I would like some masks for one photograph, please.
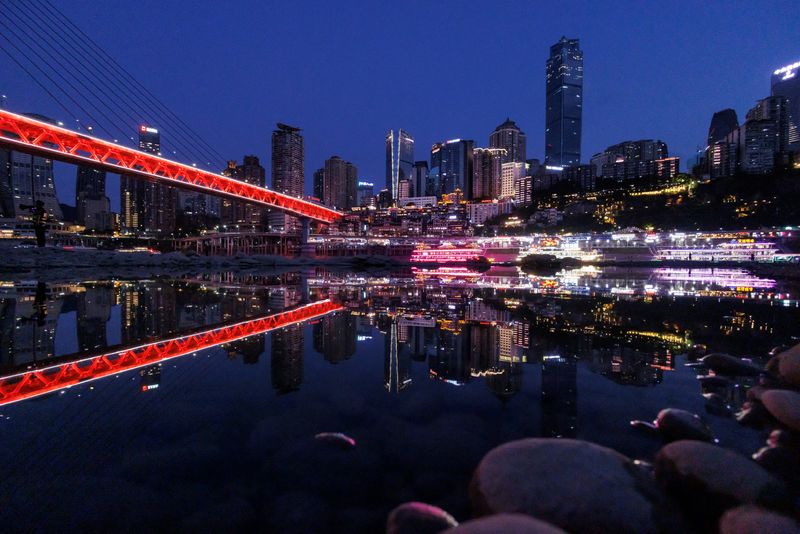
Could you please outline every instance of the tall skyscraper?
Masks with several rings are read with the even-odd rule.
[[[52,160],[16,151],[0,150],[0,208],[4,217],[25,217],[31,215],[30,209],[20,209],[20,205],[33,205],[38,201],[42,201],[49,217],[58,220],[62,219],[62,213],[56,193]],[[52,119],[36,114],[25,114],[30,117],[45,122],[56,124]]]
[[[121,175],[120,182],[121,215],[123,228],[130,233],[144,233],[160,235],[172,233],[175,229],[177,198],[177,190],[167,185],[146,181],[139,177],[128,175]],[[144,152],[155,154],[160,154],[160,134],[157,129],[146,125],[139,125],[139,149]]]
[[[303,197],[305,185],[304,164],[304,141],[300,128],[278,123],[276,128],[272,133],[272,189],[278,192],[297,197]],[[280,212],[272,212],[270,216],[270,225],[272,229],[289,233],[295,231],[299,228],[297,219]]]
[[[550,48],[550,55],[546,64],[546,97],[545,166],[563,167],[580,164],[581,159],[582,105],[583,81],[583,53],[579,47],[579,40],[563,37]]]
[[[313,175],[313,196],[321,202],[322,202],[324,194],[324,168],[320,168],[315,171]]]
[[[428,178],[429,174],[428,169],[428,161],[415,161],[412,172],[412,182],[414,190],[414,196],[425,196],[432,195],[432,193],[428,193]]]
[[[357,184],[357,191],[356,206],[375,206],[374,183],[363,181],[359,181]]]
[[[351,163],[342,159],[338,156],[333,156],[325,161],[323,183],[323,203],[328,206],[344,210],[348,209],[356,205],[357,175],[357,168]]]
[[[490,134],[489,141],[489,148],[505,149],[506,153],[503,159],[502,163],[513,162],[526,162],[526,134],[522,132],[515,122],[507,118],[505,122],[501,124]]]
[[[412,170],[414,163],[414,140],[410,133],[400,129],[396,131],[390,130],[386,136],[386,188],[392,193],[392,198],[396,200],[398,197],[398,184],[401,179],[410,179],[412,174]]]
[[[794,63],[775,70],[771,77],[771,92],[772,96],[781,96],[787,99],[789,128],[788,137],[788,149],[792,151],[796,151],[800,150],[800,60]]]
[[[472,190],[474,199],[494,199],[499,198],[502,186],[502,166],[507,157],[507,150],[503,148],[474,148],[473,153],[473,181]]]
[[[714,113],[708,131],[707,146],[711,146],[716,142],[723,140],[726,136],[739,127],[738,119],[735,110],[729,108]]]
[[[76,204],[77,222],[89,229],[100,231],[110,230],[112,225],[110,203],[105,193],[106,172],[88,167],[78,166],[76,180]]]
[[[453,192],[457,189],[461,191],[466,199],[472,199],[473,163],[473,140],[454,139],[445,142],[435,143],[431,150],[431,164],[430,175],[434,182],[436,196]]]

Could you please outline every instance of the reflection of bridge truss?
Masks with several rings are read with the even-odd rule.
[[[153,364],[188,354],[319,317],[340,309],[341,306],[328,300],[322,300],[280,313],[142,345],[92,357],[82,357],[78,355],[71,361],[0,377],[0,406],[46,394],[64,388]]]

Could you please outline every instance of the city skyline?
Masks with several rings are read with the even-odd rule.
[[[547,6],[512,10],[519,15],[508,21],[509,7],[484,15],[480,34],[499,27],[502,20],[515,27],[527,18],[551,17],[553,32],[531,38],[528,32],[511,40],[525,52],[518,57],[498,58],[490,67],[498,83],[485,83],[486,77],[461,85],[448,82],[437,90],[426,84],[382,93],[390,70],[364,45],[384,39],[372,26],[361,40],[333,39],[320,54],[339,67],[350,57],[343,70],[350,75],[355,67],[369,71],[336,87],[313,88],[308,84],[331,69],[309,55],[328,30],[291,45],[295,63],[283,74],[294,82],[284,85],[255,80],[263,92],[237,89],[238,74],[230,77],[227,66],[251,59],[254,51],[265,54],[258,65],[283,64],[279,54],[289,53],[279,37],[299,25],[295,6],[269,16],[279,28],[278,34],[261,42],[233,32],[234,12],[222,14],[217,33],[233,39],[223,49],[238,52],[225,61],[225,76],[213,80],[215,68],[204,61],[202,74],[197,63],[182,57],[162,58],[157,54],[131,53],[125,29],[90,18],[91,3],[78,1],[69,15],[126,67],[141,73],[142,81],[228,158],[251,153],[268,162],[270,127],[280,120],[304,128],[307,148],[306,163],[309,169],[319,168],[330,154],[346,153],[366,180],[383,183],[384,166],[382,144],[387,129],[398,124],[414,132],[418,152],[425,153],[435,141],[457,137],[475,140],[476,146],[485,146],[492,129],[505,117],[511,117],[528,136],[528,158],[544,159],[544,65],[549,47],[563,35],[579,38],[585,54],[586,77],[582,160],[624,139],[663,138],[685,162],[704,141],[712,113],[730,106],[741,116],[759,99],[769,94],[770,76],[775,69],[797,60],[790,23],[780,17],[756,49],[740,50],[725,45],[759,9],[757,5],[723,13],[704,6],[685,14],[670,8],[656,18],[624,6],[598,13],[587,4],[571,10],[570,20]],[[697,33],[716,20],[720,34],[702,50],[676,43],[679,39],[627,48],[620,37],[600,29],[606,16],[623,25],[635,16],[642,28],[631,28],[630,40],[656,30],[673,32],[668,24],[679,21],[686,26],[678,32]],[[417,33],[411,56],[394,60],[417,73],[431,73],[432,63],[421,53],[447,37],[446,51],[466,43],[470,22],[480,18],[467,13],[459,25],[445,25],[438,36]],[[168,6],[160,20],[148,19],[133,6],[121,6],[146,50],[162,45],[161,26],[176,20],[177,14]],[[24,86],[22,77],[3,86],[9,108],[37,109],[49,100]],[[345,25],[355,25],[353,9],[334,13],[322,7],[306,18],[310,27],[320,26],[323,17],[339,20]],[[174,76],[203,75],[209,85],[178,96]],[[57,170],[59,200],[74,198],[74,181]],[[208,15],[210,5],[200,2],[195,13],[188,15],[187,25]],[[481,47],[467,46],[471,57],[495,53],[495,45]],[[375,5],[365,12],[379,25],[387,15]],[[213,94],[218,105],[210,107],[198,101]],[[788,3],[769,4],[774,11],[790,8]],[[305,192],[311,194],[311,177],[306,175]],[[442,9],[434,7],[433,16],[444,16]],[[403,18],[410,18],[419,10],[411,9]],[[145,59],[151,63],[147,69],[140,69]],[[259,12],[259,6],[249,6],[248,11]],[[371,83],[358,85],[368,75]],[[169,77],[158,75],[176,69]]]

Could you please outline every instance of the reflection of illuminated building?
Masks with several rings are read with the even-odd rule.
[[[151,365],[144,368],[140,371],[140,391],[145,392],[159,388],[161,380],[161,364],[154,364],[156,365]]]
[[[501,362],[496,373],[492,373],[486,376],[487,386],[496,396],[502,400],[506,400],[510,398],[520,390],[522,385],[522,367],[520,363],[508,362]]]
[[[436,331],[435,343],[436,351],[429,359],[429,372],[432,378],[458,384],[466,383],[469,379],[471,373],[470,364],[469,336],[455,332],[440,329]]]
[[[111,287],[105,286],[92,286],[85,289],[87,290],[78,296],[77,307],[77,324],[78,346],[81,351],[97,349],[107,346],[106,324],[110,318],[113,301],[113,292]]]
[[[612,349],[597,350],[593,352],[592,370],[618,383],[627,385],[646,386],[655,385],[661,383],[663,379],[663,371],[661,367],[650,365],[654,358],[650,354],[627,347],[617,346]]]
[[[260,356],[265,350],[265,334],[259,334],[226,344],[229,355],[235,357],[241,355],[244,364],[256,364]]]
[[[271,377],[273,388],[279,393],[287,393],[299,389],[303,378],[303,361],[304,341],[302,325],[292,325],[275,331],[271,335]]]
[[[575,437],[577,433],[577,367],[576,360],[570,357],[561,356],[560,352],[549,352],[542,357],[542,370],[541,385],[542,401],[541,436],[546,437]]]
[[[396,321],[392,321],[388,332],[385,336],[384,379],[384,384],[388,392],[399,392],[409,386],[411,382],[410,373],[411,361],[408,348],[404,347],[398,337],[399,329]]]
[[[331,363],[339,363],[348,359],[356,353],[356,324],[355,317],[346,312],[342,312],[325,316],[313,326],[313,339],[314,349],[324,356],[325,360]]]
[[[498,329],[494,326],[486,324],[473,324],[465,329],[465,335],[469,335],[471,344],[471,355],[470,364],[471,372],[473,376],[485,374],[497,366],[498,344]]]
[[[129,343],[149,338],[158,337],[176,331],[178,322],[176,310],[176,290],[170,285],[126,284],[121,287],[122,321],[122,343]]]
[[[39,361],[53,357],[55,353],[56,326],[63,303],[63,299],[45,300],[44,290],[37,289],[36,296],[25,295],[17,298],[14,308],[15,328],[13,339],[13,363],[17,365]]]

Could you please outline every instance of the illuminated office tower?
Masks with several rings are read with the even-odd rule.
[[[526,162],[526,134],[511,120],[508,117],[505,122],[501,124],[490,134],[489,141],[489,148],[504,149],[506,152],[503,158],[503,163],[510,162]]]
[[[427,191],[429,186],[428,181],[429,174],[428,169],[428,161],[415,161],[412,172],[412,182],[414,189],[414,196],[434,196],[434,194]]]
[[[272,189],[281,193],[300,198],[304,196],[305,183],[304,164],[304,139],[299,128],[279,123],[272,133]],[[288,233],[292,233],[299,229],[298,219],[278,211],[270,213],[270,225],[273,230]]]
[[[128,233],[143,233],[155,235],[163,235],[172,233],[175,229],[177,198],[177,190],[167,185],[151,182],[135,176],[122,174],[120,178],[120,184],[121,220],[123,229]],[[147,125],[139,125],[139,150],[152,154],[160,154],[160,134],[157,129]]]
[[[430,177],[434,181],[435,195],[439,197],[444,194],[452,193],[457,190],[461,191],[466,199],[472,199],[473,165],[473,140],[453,139],[445,142],[435,143],[431,150],[431,160]]]
[[[793,151],[800,150],[800,61],[785,66],[775,70],[771,77],[771,96],[783,96],[787,100],[788,114],[788,150]]]
[[[579,46],[579,40],[563,37],[550,48],[550,55],[546,64],[546,95],[545,166],[561,168],[580,164],[581,156],[582,108],[583,78],[583,54]]]
[[[386,150],[386,188],[391,194],[395,201],[399,196],[399,181],[403,179],[410,179],[412,175],[412,169],[414,165],[414,139],[409,133],[401,129],[397,130],[390,130],[385,138]]]

